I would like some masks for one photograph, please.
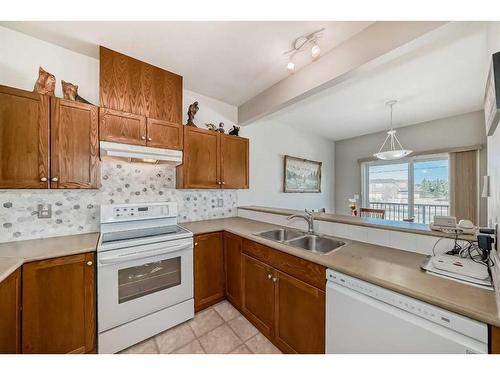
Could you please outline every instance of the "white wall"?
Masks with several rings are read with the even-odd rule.
[[[414,151],[424,151],[444,148],[483,144],[487,143],[484,125],[484,117],[481,111],[465,114],[408,126],[397,129],[398,138],[404,146]],[[336,176],[335,197],[336,213],[343,214],[349,214],[348,201],[355,194],[361,194],[361,168],[357,159],[371,157],[373,153],[378,151],[386,136],[385,131],[362,136],[335,142],[335,170]],[[480,156],[480,176],[486,175],[486,151],[481,151]],[[486,217],[486,200],[481,199],[481,225],[485,225]]]
[[[334,158],[334,143],[283,124],[271,121],[261,121],[242,127],[241,135],[250,138],[250,190],[238,190],[238,205],[257,205],[281,208],[307,209],[318,208],[326,208],[328,212],[333,212]],[[288,155],[322,162],[322,178],[321,193],[283,193],[284,155]]]
[[[205,128],[205,123],[214,123],[217,127],[220,122],[223,122],[226,132],[230,130],[235,123],[236,125],[238,118],[237,107],[209,97],[188,90],[184,90],[183,95],[183,124],[187,123],[187,113],[189,105],[196,101],[199,103],[199,110],[195,117],[194,123],[201,128]]]

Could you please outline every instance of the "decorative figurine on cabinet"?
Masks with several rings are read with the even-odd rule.
[[[188,126],[197,127],[194,122],[194,118],[199,109],[197,100],[190,105],[189,104],[188,113],[187,111],[188,118],[186,126]]]
[[[216,126],[212,123],[206,123],[205,126],[206,126],[208,130],[212,131],[216,131],[218,130]]]
[[[235,125],[232,127],[233,128],[229,130],[228,134],[231,135],[239,136],[239,133],[240,127],[239,127]]]
[[[224,124],[225,123],[221,122],[220,121],[219,126],[217,130],[218,132],[224,134],[225,132],[224,128]]]
[[[75,101],[88,104],[92,104],[86,100],[78,95],[78,85],[75,85],[69,82],[62,80],[61,82],[63,95],[64,99]]]
[[[46,71],[41,67],[39,67],[39,76],[34,86],[34,90],[33,91],[40,94],[44,94],[52,96],[56,95],[55,94],[55,87],[56,79],[54,75]]]

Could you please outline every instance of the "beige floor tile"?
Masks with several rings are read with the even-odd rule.
[[[126,349],[120,352],[120,354],[158,354],[158,349],[155,343],[154,339],[148,339],[146,340]]]
[[[201,337],[206,333],[223,324],[224,322],[222,318],[211,308],[209,308],[200,312],[196,314],[194,318],[188,323],[194,332],[197,337]]]
[[[235,349],[243,343],[235,334],[227,324],[225,324],[209,332],[205,335],[199,338],[199,340],[203,348],[207,353],[218,354],[228,353]]]
[[[170,353],[179,348],[191,342],[196,338],[193,332],[188,323],[184,323],[158,334],[155,338],[157,344],[159,349],[160,353]]]
[[[216,311],[226,322],[235,318],[241,315],[238,310],[231,305],[227,300],[226,300],[217,304],[213,307]]]
[[[195,340],[190,343],[175,351],[174,353],[177,354],[203,354],[205,353],[201,345],[198,340]]]
[[[259,333],[253,337],[249,340],[245,342],[246,346],[255,354],[279,354],[281,353],[265,336]]]
[[[252,353],[248,348],[247,346],[243,344],[231,352],[229,353],[232,354],[252,354]]]
[[[253,336],[259,332],[244,316],[240,316],[236,318],[228,322],[228,323],[233,330],[242,341],[245,341],[249,339]]]

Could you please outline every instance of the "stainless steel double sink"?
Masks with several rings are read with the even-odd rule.
[[[316,233],[310,233],[290,228],[279,228],[256,233],[254,235],[270,240],[308,251],[320,254],[327,254],[345,245],[345,242],[337,238]]]

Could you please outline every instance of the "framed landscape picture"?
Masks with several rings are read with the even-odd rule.
[[[322,164],[321,162],[313,161],[285,155],[284,160],[284,193],[317,193],[321,192],[321,168]]]

